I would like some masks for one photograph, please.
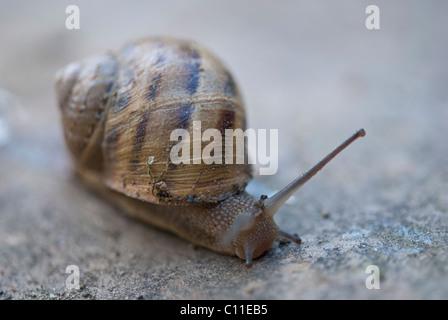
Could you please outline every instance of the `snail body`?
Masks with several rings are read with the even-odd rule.
[[[211,52],[194,42],[177,39],[151,38],[126,45],[121,50],[80,62],[71,63],[57,73],[56,78],[57,97],[62,116],[62,123],[66,144],[72,156],[75,169],[84,182],[131,215],[160,228],[168,230],[194,243],[224,254],[235,255],[246,260],[246,266],[252,266],[252,260],[260,256],[271,247],[275,239],[281,237],[300,243],[300,239],[279,229],[273,219],[275,212],[292,194],[353,140],[365,134],[363,130],[359,131],[312,168],[271,198],[262,197],[257,199],[243,191],[251,178],[251,169],[249,164],[223,163],[206,164],[202,160],[175,165],[170,160],[170,151],[177,142],[169,140],[171,133],[178,128],[193,132],[193,121],[201,121],[202,128],[216,128],[223,136],[226,129],[246,129],[246,123],[244,106],[238,87],[229,71]],[[194,141],[205,146],[207,141]]]

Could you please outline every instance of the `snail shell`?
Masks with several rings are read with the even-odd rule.
[[[234,152],[234,164],[188,164],[174,165],[170,160],[170,149],[179,142],[170,141],[171,132],[176,129],[185,129],[192,135],[193,121],[201,121],[202,130],[216,128],[224,135],[226,129],[246,129],[245,112],[241,96],[232,75],[211,52],[194,42],[177,39],[151,38],[126,45],[121,50],[80,62],[71,63],[57,73],[55,84],[65,140],[73,159],[75,170],[85,183],[131,215],[158,227],[168,230],[199,245],[224,254],[235,255],[246,260],[246,266],[252,266],[252,259],[259,257],[270,248],[276,238],[285,238],[300,244],[301,239],[280,230],[272,218],[283,203],[302,185],[351,142],[366,133],[361,129],[314,166],[272,197],[261,196],[259,200],[248,194],[244,190],[251,177],[249,164],[236,164]],[[206,143],[202,141],[195,141],[201,144],[201,150]],[[224,147],[222,151],[225,160]]]
[[[192,133],[193,121],[200,120],[203,128],[216,128],[224,134],[224,129],[245,128],[245,111],[239,91],[231,75],[218,59],[206,49],[193,42],[170,39],[149,39],[124,46],[118,53],[96,57],[81,63],[70,64],[58,74],[56,84],[66,143],[74,157],[76,169],[81,172],[92,170],[101,172],[105,183],[108,187],[130,197],[153,203],[168,202],[179,205],[202,202],[216,203],[244,190],[251,177],[249,164],[217,164],[205,165],[189,164],[175,165],[170,162],[170,150],[177,142],[170,141],[170,133],[176,129],[185,129]],[[206,142],[199,141],[205,146]]]

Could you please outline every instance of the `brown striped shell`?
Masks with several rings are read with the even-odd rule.
[[[194,42],[174,39],[153,38],[126,45],[116,53],[95,57],[87,61],[72,63],[57,73],[56,84],[66,143],[73,156],[76,170],[83,175],[92,173],[100,177],[109,188],[131,197],[154,203],[166,203],[184,205],[195,203],[216,203],[243,191],[250,178],[250,168],[248,164],[186,164],[174,165],[170,160],[170,150],[177,142],[170,141],[170,134],[175,129],[187,129],[192,139],[192,122],[200,119],[202,131],[208,128],[218,129],[224,136],[224,129],[245,129],[245,111],[240,93],[229,71],[211,52]],[[202,148],[210,142],[201,142]]]

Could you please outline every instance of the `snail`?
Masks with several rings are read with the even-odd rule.
[[[276,238],[283,238],[301,244],[300,238],[279,229],[272,217],[289,197],[341,151],[357,138],[365,135],[364,129],[359,130],[310,169],[270,198],[264,195],[257,199],[244,190],[252,177],[250,164],[211,163],[174,164],[170,159],[170,151],[176,142],[170,140],[171,131],[181,128],[191,132],[193,120],[201,121],[202,128],[215,128],[224,134],[225,129],[246,128],[245,111],[240,91],[230,72],[216,56],[196,42],[169,38],[147,38],[126,45],[118,50],[82,61],[69,64],[57,72],[55,81],[56,95],[62,118],[62,125],[66,145],[72,157],[75,171],[84,183],[132,216],[155,226],[169,231],[196,244],[220,253],[237,256],[245,261],[247,267],[251,267],[254,260],[271,248]]]

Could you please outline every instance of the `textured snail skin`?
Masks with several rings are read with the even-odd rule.
[[[214,205],[174,206],[155,204],[131,198],[109,188],[101,181],[100,176],[90,175],[80,175],[85,184],[112,204],[122,209],[131,216],[154,226],[171,232],[193,243],[223,254],[236,255],[242,259],[246,259],[246,248],[251,248],[252,252],[251,258],[255,259],[271,248],[275,239],[281,237],[280,232],[272,217],[263,213],[254,197],[244,192],[231,197]],[[243,215],[253,219],[248,229],[240,230],[243,223],[238,223],[237,218]]]
[[[251,259],[259,256],[271,247],[279,232],[272,216],[264,215],[257,201],[243,190],[251,178],[250,166],[246,164],[195,164],[173,165],[170,161],[170,149],[176,142],[170,142],[170,134],[175,129],[182,128],[192,132],[192,122],[200,120],[203,129],[216,127],[223,135],[225,129],[246,128],[244,106],[237,86],[231,74],[215,56],[206,49],[194,42],[176,39],[152,38],[129,44],[116,52],[73,63],[58,71],[55,84],[66,144],[72,156],[75,169],[84,182],[131,215],[160,228],[168,230],[194,243],[222,253],[239,256],[251,264]],[[251,219],[238,219],[242,215]]]

